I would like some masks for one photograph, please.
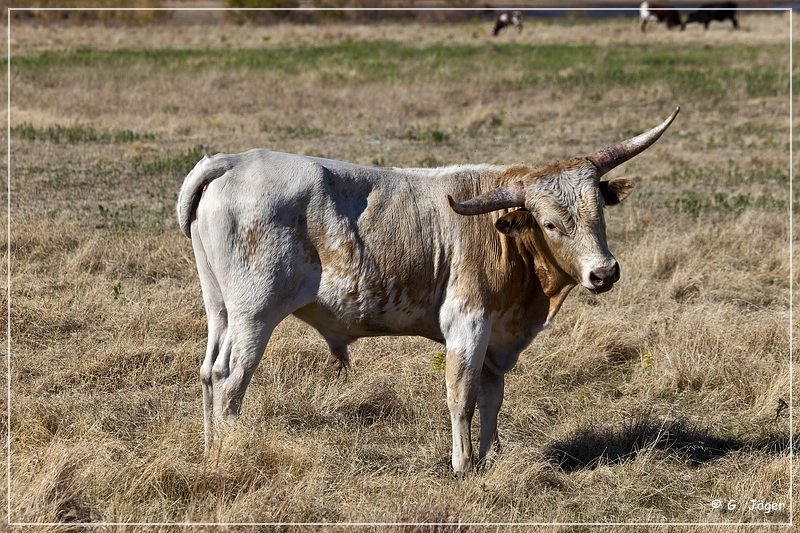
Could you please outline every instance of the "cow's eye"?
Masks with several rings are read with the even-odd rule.
[[[557,226],[551,222],[544,222],[543,225],[548,231],[553,231],[553,232],[557,231]]]

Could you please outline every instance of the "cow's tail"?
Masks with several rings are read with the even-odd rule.
[[[215,156],[211,157],[204,156],[187,175],[180,190],[176,206],[178,222],[182,232],[191,239],[191,224],[195,216],[196,210],[206,186],[215,179],[220,177],[232,167],[226,157]]]

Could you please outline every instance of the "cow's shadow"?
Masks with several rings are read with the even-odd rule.
[[[788,454],[792,442],[796,454],[798,448],[796,437],[792,440],[784,429],[770,421],[765,423],[775,425],[758,438],[747,440],[716,435],[708,428],[703,428],[685,418],[671,420],[660,418],[650,414],[638,414],[621,423],[613,424],[587,423],[568,434],[545,445],[542,452],[545,459],[567,473],[581,469],[592,469],[601,464],[620,464],[634,459],[643,453],[653,450],[668,452],[674,458],[684,460],[689,467],[697,467],[736,451],[759,451],[771,454]]]

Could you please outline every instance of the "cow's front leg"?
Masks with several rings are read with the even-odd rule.
[[[457,477],[461,478],[472,468],[471,424],[475,408],[479,387],[480,365],[474,364],[472,356],[461,350],[448,349],[446,357],[446,374],[447,400],[451,418],[452,432],[452,466]]]
[[[447,350],[445,367],[448,407],[451,415],[452,435],[452,466],[457,477],[462,478],[471,469],[472,463],[471,425],[480,386],[480,375],[486,354],[488,334],[490,327],[488,322],[481,313],[466,312],[460,305],[450,311],[445,307],[442,315]]]
[[[503,401],[504,389],[504,374],[496,373],[485,365],[480,376],[480,386],[478,398],[478,405],[480,416],[480,437],[479,464],[483,464],[490,450],[499,448],[499,441],[497,429],[498,414]]]

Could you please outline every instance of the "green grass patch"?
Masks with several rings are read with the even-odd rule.
[[[12,138],[24,139],[30,141],[39,141],[59,144],[64,143],[74,144],[79,143],[122,143],[143,140],[152,140],[157,137],[151,133],[139,133],[129,130],[99,131],[89,126],[78,125],[72,126],[57,125],[38,128],[28,123],[24,123],[11,128]]]
[[[695,218],[705,214],[714,213],[737,214],[747,209],[784,210],[788,208],[788,187],[789,181],[788,168],[769,166],[744,169],[733,163],[726,167],[706,166],[691,166],[674,168],[669,174],[660,176],[656,179],[674,184],[676,195],[667,200],[667,205],[677,212],[687,214]],[[763,191],[755,193],[734,193],[724,192],[728,190],[755,185],[762,186]],[[781,188],[786,191],[785,197],[781,197]]]
[[[180,153],[174,154],[161,155],[154,157],[146,157],[136,156],[131,161],[131,168],[134,175],[143,177],[154,176],[185,176],[206,153],[205,148],[197,146]]]
[[[406,133],[403,138],[408,140],[438,143],[444,143],[450,141],[450,135],[436,128],[429,129],[413,128]]]
[[[55,190],[63,190],[68,189],[71,185],[71,178],[69,170],[64,167],[57,167],[53,169],[47,181],[50,187]]]
[[[787,201],[767,194],[754,195],[748,194],[730,194],[723,192],[717,192],[710,195],[690,191],[675,197],[672,206],[676,212],[685,213],[695,218],[703,214],[715,212],[721,213],[736,214],[750,208],[780,210],[785,210],[788,206]]]
[[[655,179],[676,184],[721,183],[725,185],[734,185],[752,183],[786,185],[788,190],[789,177],[788,168],[768,166],[756,168],[743,169],[735,165],[731,165],[726,168],[703,166],[678,167],[671,170],[669,174],[659,176]]]
[[[98,221],[95,229],[107,229],[116,232],[129,232],[139,230],[147,230],[155,234],[160,234],[166,229],[172,229],[172,223],[173,211],[170,206],[144,206],[135,202],[129,202],[118,206],[112,205],[98,204],[96,214]]]
[[[325,133],[322,129],[314,127],[302,125],[280,125],[274,126],[263,122],[260,126],[260,131],[267,133],[271,133],[273,132],[291,138],[299,138],[320,137]]]
[[[178,72],[236,69],[271,71],[284,75],[297,75],[313,72],[325,83],[360,81],[434,81],[471,80],[486,74],[475,65],[492,65],[496,83],[514,87],[544,84],[570,90],[581,89],[598,94],[618,87],[628,92],[665,82],[672,91],[684,97],[730,98],[732,92],[740,91],[749,97],[783,96],[788,93],[788,74],[781,60],[771,64],[758,58],[764,50],[742,45],[709,47],[688,46],[628,45],[605,48],[587,45],[510,43],[485,45],[439,43],[422,46],[385,41],[344,41],[334,44],[318,46],[302,45],[253,50],[133,49],[99,50],[84,47],[63,51],[49,51],[13,59],[12,67],[16,73],[26,76],[84,67],[128,70],[134,65],[145,65],[153,69]],[[784,49],[775,46],[774,57],[784,57]]]

